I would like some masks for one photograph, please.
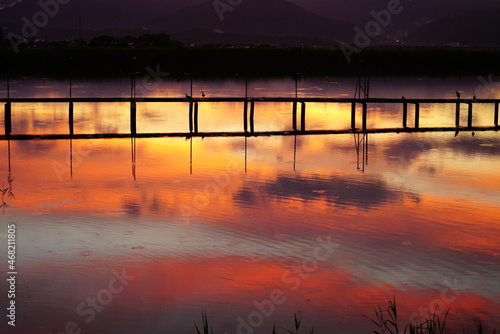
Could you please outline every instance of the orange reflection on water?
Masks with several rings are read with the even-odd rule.
[[[200,309],[206,309],[211,325],[216,329],[223,325],[236,329],[240,317],[246,320],[249,314],[259,309],[257,305],[264,305],[268,310],[272,309],[261,329],[266,333],[277,318],[283,326],[291,319],[295,310],[300,309],[304,323],[324,331],[334,326],[347,326],[352,329],[352,323],[357,323],[357,328],[365,331],[373,329],[373,324],[363,316],[374,318],[373,311],[378,303],[384,309],[388,300],[392,300],[394,291],[398,291],[396,296],[400,325],[404,327],[409,320],[423,320],[436,311],[438,316],[443,317],[447,309],[451,308],[447,328],[467,328],[474,324],[472,317],[482,311],[485,305],[492,305],[493,300],[474,294],[468,286],[452,277],[447,277],[439,288],[422,290],[411,287],[394,286],[383,282],[371,282],[363,280],[363,272],[355,268],[341,268],[321,263],[318,270],[306,271],[300,261],[289,265],[276,260],[248,259],[233,257],[219,257],[216,252],[208,253],[203,257],[181,260],[167,256],[157,257],[148,255],[148,247],[134,250],[132,257],[140,260],[116,258],[112,261],[94,260],[84,260],[84,274],[76,278],[71,278],[59,268],[50,263],[38,268],[29,268],[36,271],[47,270],[56,278],[52,284],[42,284],[32,281],[36,288],[29,291],[35,298],[51,290],[55,294],[44,310],[35,309],[33,305],[26,305],[26,317],[33,322],[40,323],[45,317],[44,326],[52,330],[63,326],[66,319],[71,319],[87,330],[100,323],[85,324],[85,317],[74,312],[78,305],[95,296],[107,286],[113,269],[132,277],[123,291],[115,295],[112,301],[97,318],[101,322],[119,322],[121,327],[132,315],[161,314],[161,326],[180,332],[191,331],[193,321],[199,321]],[[80,287],[75,299],[57,318],[50,311],[74,287]],[[278,294],[281,302],[271,304],[271,294]],[[142,322],[140,328],[148,328],[149,322]],[[181,321],[171,314],[186,317]],[[99,271],[97,282],[95,276],[96,267]],[[487,324],[492,318],[482,318]],[[59,282],[72,282],[61,286]],[[294,273],[294,267],[300,269]]]
[[[69,105],[65,103],[12,103],[12,134],[23,134],[40,135],[69,133]],[[118,101],[110,103],[74,103],[74,130],[76,134],[130,133],[130,104]],[[137,129],[139,133],[164,133],[189,132],[189,104],[184,102],[168,103],[142,103],[139,98],[137,106]],[[242,103],[200,102],[198,104],[198,132],[243,132],[244,107]],[[351,128],[351,104],[325,103],[306,103],[305,108],[305,130],[346,130]],[[255,105],[255,131],[292,131],[292,103],[258,102]],[[402,127],[402,106],[398,104],[371,104],[368,109],[367,120],[367,128],[393,128]],[[455,104],[437,105],[423,104],[420,109],[420,127],[455,127]],[[473,126],[493,126],[493,105],[477,104],[474,107]],[[355,115],[357,129],[362,127],[362,106],[358,104]],[[414,106],[408,108],[408,127],[414,127]],[[461,126],[467,126],[467,109],[465,103],[461,113]],[[302,106],[299,102],[297,112],[297,128],[301,129]]]

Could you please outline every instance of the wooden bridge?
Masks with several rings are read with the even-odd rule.
[[[279,97],[241,98],[237,97],[187,98],[137,98],[132,97],[128,98],[1,98],[0,102],[4,103],[4,121],[5,133],[0,139],[31,139],[35,138],[52,139],[75,138],[110,138],[133,137],[199,137],[222,136],[258,136],[281,135],[314,134],[353,133],[360,132],[366,133],[389,132],[416,132],[439,131],[477,131],[500,130],[498,123],[500,99],[420,99],[368,98],[364,99],[356,98],[315,98]],[[44,135],[12,134],[12,106],[16,103],[68,103],[68,133]],[[116,103],[125,102],[130,104],[130,132],[118,134],[75,134],[73,112],[75,103]],[[137,133],[137,103],[160,102],[164,103],[183,102],[189,104],[189,132],[181,133]],[[243,132],[199,132],[198,123],[199,105],[213,102],[239,102],[243,103],[242,115],[243,119]],[[351,104],[351,129],[340,129],[322,130],[306,129],[306,103]],[[292,131],[272,131],[258,132],[254,131],[255,104],[285,102],[291,103]],[[402,109],[401,127],[391,128],[367,128],[368,108],[369,104],[400,104]],[[420,108],[421,104],[454,104],[456,108],[454,127],[420,127]],[[474,104],[492,104],[492,121],[491,126],[473,126]],[[467,122],[465,126],[460,124],[462,104],[467,106]],[[413,127],[408,127],[408,108],[414,108],[414,118]],[[360,128],[357,126],[356,111],[359,104],[362,108]]]

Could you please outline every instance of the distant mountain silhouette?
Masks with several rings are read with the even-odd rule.
[[[78,18],[82,17],[82,26],[86,29],[135,29],[141,22],[155,18],[162,13],[173,12],[191,4],[203,1],[202,0],[165,1],[153,0],[71,0],[64,5],[60,5],[59,11],[48,20],[47,27],[51,28],[78,29]],[[24,0],[16,5],[0,10],[0,24],[3,26],[10,24],[22,25],[21,18],[24,16],[31,21],[34,14],[42,10],[38,0]],[[42,0],[43,4],[48,1]]]
[[[206,41],[208,35],[217,34],[219,39],[225,39],[224,35],[236,35],[247,36],[243,39],[253,40],[255,36],[281,37],[290,39],[299,37],[307,39],[326,40],[332,42],[352,38],[354,25],[350,22],[335,20],[310,12],[285,0],[245,0],[238,6],[234,7],[232,11],[225,11],[222,21],[215,8],[212,1],[201,3],[143,24],[147,28],[154,31],[162,31],[175,35],[184,36],[189,32],[197,31],[203,35],[202,40]],[[197,42],[195,36],[191,33],[191,41]]]
[[[409,1],[403,0],[399,2],[404,9],[400,14],[393,16],[391,22],[386,29],[390,34],[399,31],[410,31],[421,25],[437,18],[455,15],[459,15],[469,11],[495,7],[500,5],[500,0],[443,0],[421,1]],[[387,8],[389,0],[367,0],[345,1],[305,0],[289,0],[308,10],[335,19],[343,19],[351,21],[360,26],[364,26],[368,22],[373,19],[370,13],[372,10],[376,12]]]
[[[188,43],[217,44],[296,44],[333,45],[339,40],[352,39],[354,25],[348,22],[335,20],[315,14],[285,0],[246,0],[232,10],[224,13],[224,18],[222,22],[212,1],[194,0],[187,0],[181,3],[185,8],[179,10],[179,1],[140,0],[123,1],[119,0],[73,0],[64,5],[60,5],[56,15],[51,16],[47,24],[39,29],[38,38],[49,39],[64,39],[77,38],[80,17],[84,38],[91,38],[101,33],[108,33],[116,35],[165,32]],[[4,28],[4,32],[14,32],[20,35],[23,16],[31,22],[34,14],[42,10],[37,0],[25,0],[13,6],[0,10],[0,25]]]
[[[355,2],[315,0],[244,0],[231,11],[226,11],[222,22],[211,0],[72,0],[61,6],[56,15],[51,16],[46,25],[39,29],[38,38],[59,39],[73,39],[78,37],[79,17],[82,25],[83,38],[88,39],[101,34],[121,35],[166,32],[188,44],[289,44],[332,45],[340,41],[352,43],[355,33],[353,29],[356,24],[362,30],[367,22],[373,21],[372,11],[378,12],[387,8],[388,0],[359,0]],[[498,37],[498,9],[484,9],[500,5],[500,0],[480,0],[470,1],[448,0],[427,1],[401,1],[404,11],[392,17],[389,25],[377,36],[370,41],[375,44],[393,43],[409,34],[407,41],[411,43],[444,44],[455,42],[465,45],[475,45],[496,46],[500,44]],[[4,35],[10,31],[20,34],[24,17],[33,22],[33,15],[42,10],[38,0],[24,0],[17,3],[13,1],[3,3],[14,5],[0,9],[0,25],[4,30]],[[227,0],[217,0],[227,4]]]
[[[498,8],[493,8],[471,11],[461,15],[455,15],[437,19],[417,29],[408,35],[405,43],[418,44],[443,45],[453,43],[457,43],[464,46],[500,46],[500,40],[498,37],[500,30],[500,7]]]
[[[259,45],[274,45],[287,46],[310,45],[326,47],[332,47],[332,41],[327,39],[302,37],[303,36],[283,36],[261,35],[245,35],[234,33],[223,33],[202,29],[194,29],[192,30],[184,31],[177,33],[171,35],[174,40],[181,41],[187,45],[197,44],[200,45],[231,45],[236,46]]]

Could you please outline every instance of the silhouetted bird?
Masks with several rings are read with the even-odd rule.
[[[185,96],[185,97],[189,99],[192,97],[186,93]]]
[[[475,95],[473,97],[473,101],[476,101],[477,99]]]
[[[475,132],[472,132],[472,136],[475,136]]]
[[[459,92],[457,91],[456,90],[456,95],[459,100],[461,96]]]
[[[206,96],[204,92],[205,91],[201,91],[202,97],[205,97]]]
[[[405,100],[406,99],[405,96],[401,96],[403,97],[400,99]]]

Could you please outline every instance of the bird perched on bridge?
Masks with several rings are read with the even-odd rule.
[[[202,98],[203,97],[205,97],[206,96],[204,92],[205,91],[201,91]]]
[[[456,95],[459,100],[461,97],[460,93],[457,91],[456,90]]]
[[[401,96],[403,97],[400,99],[405,100],[406,99],[405,96]]]
[[[186,93],[185,96],[185,97],[189,99],[192,97]]]
[[[477,99],[475,95],[473,97],[473,101],[476,101]]]

